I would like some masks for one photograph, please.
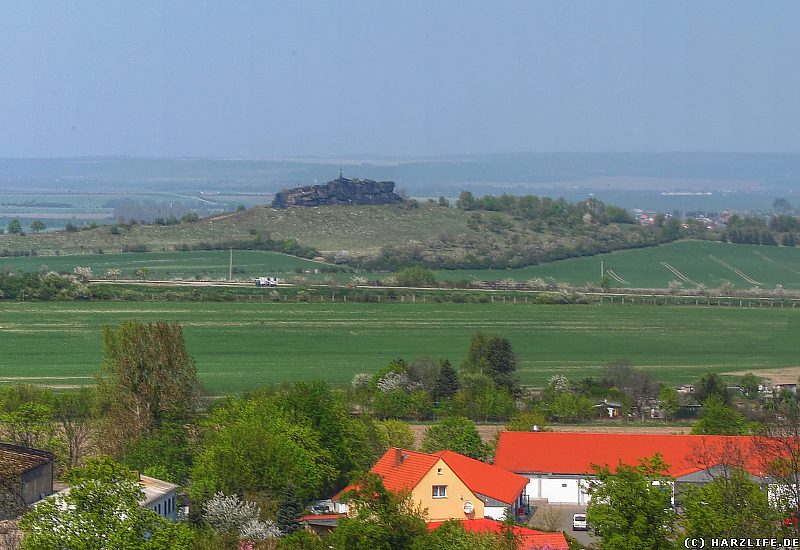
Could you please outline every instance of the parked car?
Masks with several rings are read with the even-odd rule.
[[[585,513],[579,513],[573,515],[572,527],[573,531],[588,531],[588,526],[587,517]]]

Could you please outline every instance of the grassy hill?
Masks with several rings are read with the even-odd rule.
[[[437,277],[454,279],[473,278],[481,280],[513,279],[522,281],[537,277],[549,282],[564,282],[579,286],[600,281],[601,260],[614,287],[666,288],[670,281],[680,281],[685,288],[694,288],[697,283],[716,288],[726,281],[733,283],[736,289],[747,289],[757,286],[768,290],[779,284],[788,289],[800,289],[800,248],[793,248],[687,240],[646,248],[620,251],[589,257],[575,258],[514,270],[466,270],[437,272]]]
[[[406,263],[423,262],[442,265],[524,265],[556,257],[567,257],[571,251],[624,248],[654,241],[654,235],[638,225],[585,223],[574,227],[549,227],[499,212],[470,212],[423,202],[417,209],[400,206],[334,206],[278,210],[262,207],[170,226],[146,225],[103,227],[75,232],[64,231],[22,235],[0,235],[0,252],[4,255],[35,253],[41,255],[62,255],[96,253],[113,253],[131,250],[161,252],[218,246],[234,241],[253,241],[260,238],[279,240],[294,239],[302,245],[315,248],[332,258],[334,254],[363,260],[376,259],[382,252],[387,262]]]

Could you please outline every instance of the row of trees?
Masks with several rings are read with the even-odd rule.
[[[362,410],[380,418],[429,419],[435,416],[463,416],[477,420],[494,420],[508,418],[515,411],[515,399],[519,390],[515,372],[518,361],[509,341],[503,337],[486,335],[479,332],[471,340],[466,359],[459,370],[455,369],[447,359],[437,361],[424,358],[408,363],[400,358],[373,374],[360,373],[354,376],[351,391],[351,400]]]
[[[493,211],[504,212],[530,220],[540,220],[546,225],[563,229],[567,227],[590,223],[606,224],[611,223],[634,224],[635,220],[624,208],[608,205],[596,199],[589,199],[572,203],[562,198],[556,199],[531,195],[518,196],[505,193],[499,196],[487,195],[476,197],[469,191],[462,191],[459,196],[456,203],[457,208],[469,211]]]
[[[721,233],[720,237],[722,241],[737,243],[771,245],[796,246],[799,237],[800,221],[796,217],[786,214],[777,214],[767,219],[757,216],[741,216],[735,215],[731,216],[726,227]]]
[[[24,233],[22,224],[18,218],[13,218],[8,223],[6,229],[6,233],[13,235],[23,235]],[[38,220],[32,220],[30,224],[30,229],[35,233],[39,233],[47,228],[47,224],[44,221],[36,219]]]

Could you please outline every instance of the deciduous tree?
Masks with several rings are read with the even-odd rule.
[[[67,452],[66,463],[67,468],[73,468],[79,465],[88,451],[94,429],[99,415],[97,394],[94,388],[83,387],[77,390],[55,394],[54,418],[66,443]]]
[[[488,336],[478,331],[471,340],[466,359],[463,366],[467,372],[476,373],[481,373],[489,375],[497,386],[511,392],[515,389],[517,384],[515,376],[517,359],[508,339],[497,336]]]
[[[104,333],[105,354],[101,371],[98,377],[98,386],[108,400],[109,412],[104,432],[104,442],[108,450],[119,453],[129,444],[166,423],[171,422],[180,424],[193,421],[198,407],[200,392],[194,360],[186,352],[182,331],[180,325],[161,322],[150,324],[128,321],[115,328],[105,328]]]
[[[194,460],[190,493],[195,502],[202,502],[219,491],[229,494],[242,494],[252,492],[276,495],[288,484],[293,484],[302,502],[308,502],[322,492],[333,488],[336,480],[341,474],[336,468],[331,452],[322,445],[319,434],[307,422],[294,420],[287,411],[279,407],[269,395],[259,394],[248,398],[232,398],[217,406],[203,423],[201,451]]]
[[[722,401],[726,405],[730,403],[730,396],[727,390],[727,386],[721,378],[716,373],[706,373],[695,385],[694,395],[697,400],[702,403],[709,397],[716,394]]]
[[[452,417],[443,419],[432,425],[426,430],[421,449],[428,454],[442,450],[450,450],[478,460],[484,460],[489,452],[488,446],[483,443],[474,423],[467,418],[459,417]]]
[[[22,226],[18,218],[12,218],[8,223],[7,228],[7,232],[10,234],[22,234]]]
[[[377,427],[378,434],[381,452],[384,452],[392,447],[413,450],[415,447],[415,436],[409,424],[403,421],[390,419],[378,422]]]
[[[759,538],[776,536],[780,517],[770,505],[766,488],[753,481],[748,473],[739,469],[733,469],[707,484],[689,489],[682,497],[683,516],[682,521],[686,538]]]
[[[662,384],[658,397],[659,401],[660,409],[664,417],[665,421],[673,417],[678,411],[679,407],[679,403],[677,391],[672,387],[666,384]]]
[[[671,501],[673,480],[666,473],[666,465],[657,453],[654,457],[643,459],[635,466],[619,463],[614,473],[605,465],[596,467],[596,479],[590,483],[591,500],[587,511],[588,521],[600,538],[600,547],[604,550],[670,550],[675,548],[673,537],[675,530]]]
[[[191,533],[186,525],[169,522],[154,512],[139,505],[144,498],[136,474],[106,458],[96,457],[89,460],[85,467],[71,470],[65,478],[70,485],[70,492],[40,502],[20,520],[19,527],[24,532],[23,549],[40,550],[58,550],[66,548],[78,548],[85,550],[129,549],[134,550],[188,549],[191,542]]]
[[[701,418],[692,427],[692,434],[719,435],[745,435],[747,432],[747,427],[745,419],[742,415],[725,404],[716,392],[706,399],[703,403],[703,412]]]

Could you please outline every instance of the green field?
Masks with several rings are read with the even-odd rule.
[[[225,250],[209,251],[148,253],[92,254],[94,255],[15,257],[0,258],[0,270],[5,269],[35,272],[40,271],[44,268],[61,273],[72,273],[76,266],[86,266],[91,267],[96,277],[104,277],[108,269],[120,269],[122,278],[137,278],[137,270],[146,268],[149,279],[169,279],[173,278],[190,279],[227,279],[229,271],[229,252]],[[251,279],[258,276],[274,276],[285,278],[296,276],[296,270],[311,271],[322,268],[330,268],[334,266],[273,252],[241,250],[234,250],[233,254],[234,266],[234,279]]]
[[[523,281],[536,276],[550,283],[565,282],[580,286],[590,283],[598,284],[602,261],[614,287],[653,288],[666,288],[672,280],[682,281],[684,288],[690,289],[701,283],[710,288],[717,288],[725,281],[733,282],[735,289],[747,289],[758,286],[764,289],[772,289],[779,283],[788,289],[800,289],[800,248],[738,244],[707,241],[681,241],[654,247],[627,250],[595,256],[569,259],[520,269],[444,271],[436,272],[439,278],[493,280],[509,278]]]
[[[523,281],[537,277],[549,283],[564,282],[579,286],[599,282],[601,260],[613,287],[666,288],[671,281],[680,281],[687,290],[702,284],[709,288],[718,288],[725,280],[733,283],[735,289],[747,289],[757,286],[768,291],[779,284],[788,289],[800,289],[800,248],[734,244],[706,241],[681,241],[655,247],[628,250],[590,257],[577,258],[519,269],[499,270],[442,270],[436,272],[437,278],[444,280],[490,280],[513,279]],[[149,278],[222,279],[228,276],[228,250],[181,252],[101,254],[61,256],[8,257],[0,259],[0,269],[39,271],[45,265],[49,270],[71,273],[76,266],[91,266],[96,276],[102,277],[108,269],[121,269],[123,278],[134,278],[137,269],[146,268]],[[296,276],[298,270],[310,272],[303,275],[313,280],[323,280],[324,272],[314,273],[315,269],[323,271],[334,266],[272,252],[234,250],[234,279],[247,280],[257,276],[276,276],[286,279]],[[340,282],[348,281],[352,275],[342,272],[333,277]],[[370,280],[384,277],[386,273],[364,273]]]
[[[651,371],[659,380],[677,384],[696,380],[702,373],[795,366],[800,356],[800,312],[790,309],[758,309],[631,306],[545,306],[498,304],[315,304],[169,303],[49,303],[0,303],[0,383],[24,381],[61,386],[89,383],[102,358],[101,328],[127,319],[176,321],[184,325],[187,349],[196,358],[201,379],[212,394],[235,393],[269,384],[321,378],[335,384],[347,384],[355,372],[372,372],[386,365],[392,358],[447,357],[456,364],[464,359],[470,337],[478,330],[509,337],[518,355],[521,382],[540,386],[556,372],[574,378],[599,374],[602,363],[624,357]]]

